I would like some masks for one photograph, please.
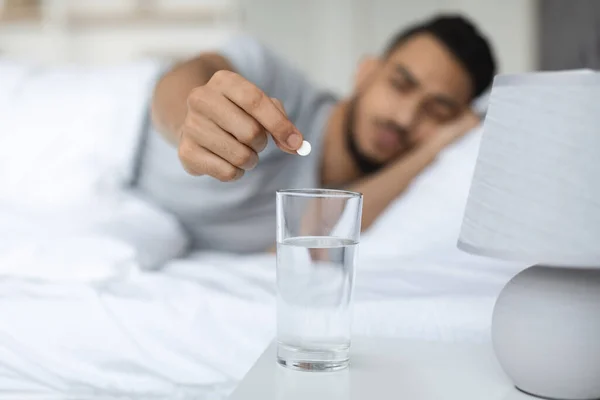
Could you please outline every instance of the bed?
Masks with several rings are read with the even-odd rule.
[[[240,256],[197,253],[168,263],[160,271],[130,272],[128,277],[98,282],[53,282],[5,277],[0,283],[0,383],[1,392],[40,393],[86,396],[96,395],[147,398],[166,396],[185,399],[220,398],[230,392],[275,335],[274,257],[270,255]],[[425,338],[434,340],[479,342],[487,340],[495,296],[515,271],[503,265],[482,267],[479,263],[462,262],[451,265],[441,262],[445,257],[441,254],[434,258],[417,257],[371,260],[360,259],[356,282],[354,335]]]
[[[135,171],[135,151],[144,122],[147,99],[162,66],[148,62],[99,71],[87,69],[40,71],[32,67],[0,62],[0,231],[0,399],[49,399],[122,398],[219,399],[227,396],[275,335],[275,258],[268,254],[241,256],[213,253],[187,253],[187,238],[175,219],[132,191],[129,184]],[[354,335],[424,338],[447,341],[484,341],[488,339],[493,303],[502,286],[525,266],[488,260],[461,253],[455,248],[480,134],[473,132],[428,169],[402,198],[395,202],[361,240],[356,285]],[[27,148],[37,167],[17,153],[20,148]],[[77,117],[68,124],[59,122],[70,115]]]

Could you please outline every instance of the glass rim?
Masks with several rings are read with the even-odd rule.
[[[285,189],[276,191],[277,195],[304,197],[329,198],[343,198],[347,199],[356,198],[362,198],[362,193],[345,190],[335,189],[324,189],[309,188],[305,189]]]

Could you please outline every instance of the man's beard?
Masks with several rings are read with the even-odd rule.
[[[358,97],[356,97],[350,101],[346,115],[345,128],[346,144],[351,156],[361,172],[368,175],[376,172],[384,166],[384,163],[377,161],[366,155],[359,149],[355,133],[356,117],[356,109],[358,101]]]
[[[350,101],[346,115],[345,125],[346,141],[347,147],[351,155],[359,169],[364,175],[372,174],[378,171],[386,165],[386,163],[375,160],[362,152],[359,148],[355,130],[357,114],[356,112],[358,104],[358,96]],[[377,120],[377,125],[384,126],[388,129],[395,131],[398,135],[403,146],[403,151],[394,158],[398,158],[412,150],[413,146],[409,139],[409,134],[407,129],[392,121]]]

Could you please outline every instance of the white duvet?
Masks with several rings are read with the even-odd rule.
[[[132,275],[126,279],[93,284],[73,283],[48,283],[6,278],[0,282],[0,387],[3,391],[57,393],[76,395],[128,395],[137,398],[161,397],[198,399],[228,393],[254,362],[274,335],[274,256],[264,255],[243,258],[214,254],[195,254],[183,260],[171,262],[162,272],[145,272]],[[414,337],[454,341],[487,341],[492,306],[496,294],[515,271],[499,264],[485,267],[469,262],[443,266],[437,258],[406,259],[361,261],[356,283],[355,335]]]

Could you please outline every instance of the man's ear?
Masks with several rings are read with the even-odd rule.
[[[359,63],[358,66],[355,77],[355,90],[360,90],[372,79],[376,72],[381,66],[381,60],[377,57],[371,56],[363,57]]]

